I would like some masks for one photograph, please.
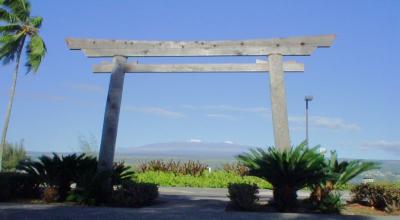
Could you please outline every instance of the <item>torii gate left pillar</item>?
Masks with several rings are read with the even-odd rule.
[[[118,127],[120,109],[121,103],[124,83],[125,73],[125,65],[127,61],[127,58],[122,56],[114,56],[113,61],[113,68],[112,68],[108,92],[105,110],[103,125],[101,142],[99,156],[98,171],[106,171],[112,169],[114,157]]]

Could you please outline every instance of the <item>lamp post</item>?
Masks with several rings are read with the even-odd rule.
[[[306,140],[308,146],[309,143],[308,127],[308,102],[313,100],[313,96],[305,96],[306,108]]]

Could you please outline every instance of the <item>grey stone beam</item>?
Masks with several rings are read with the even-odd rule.
[[[268,62],[256,61],[260,63],[252,64],[147,64],[129,63],[125,65],[125,72],[128,73],[189,73],[193,72],[198,73],[221,72],[231,73],[234,72],[238,72],[242,73],[247,72],[268,72],[270,68]],[[283,68],[285,72],[304,72],[304,65],[293,61],[283,63]],[[113,63],[103,63],[94,65],[93,70],[94,73],[110,73],[113,67]]]
[[[291,147],[290,141],[288,121],[288,117],[286,101],[285,86],[283,64],[283,60],[282,55],[276,54],[272,54],[268,56],[269,70],[270,91],[273,126],[275,147],[281,150],[288,149]]]
[[[304,37],[298,37],[282,38],[259,40],[229,41],[143,41],[121,40],[82,39],[70,38],[66,39],[68,47],[73,50],[82,50],[89,57],[107,57],[119,55],[122,56],[143,57],[148,56],[251,56],[275,54],[290,55],[310,55],[317,47],[330,47],[335,39],[335,35],[324,35]]]
[[[103,125],[101,142],[99,156],[98,171],[111,171],[113,164],[115,149],[117,134],[119,118],[121,102],[123,90],[125,71],[125,66],[127,59],[126,57],[116,56],[113,60],[113,66],[111,74],[108,93],[105,110]]]

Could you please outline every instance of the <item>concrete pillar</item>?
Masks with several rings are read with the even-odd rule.
[[[125,72],[125,65],[127,61],[127,58],[122,56],[115,56],[113,59],[113,68],[111,74],[108,93],[105,111],[102,134],[99,156],[98,171],[108,171],[112,170],[113,163],[114,157],[118,126],[119,117],[123,88]]]
[[[268,56],[269,69],[270,89],[272,116],[273,123],[274,137],[275,147],[282,150],[284,149],[288,149],[291,147],[290,142],[288,122],[288,116],[286,103],[285,86],[283,66],[283,59],[282,55],[278,54],[272,54]]]

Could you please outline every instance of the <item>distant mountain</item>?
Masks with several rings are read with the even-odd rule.
[[[254,146],[252,146],[237,144],[229,142],[221,143],[217,143],[203,142],[199,140],[193,140],[185,142],[175,142],[150,144],[136,147],[122,148],[117,148],[115,159],[117,161],[124,161],[129,164],[136,164],[147,160],[158,159],[167,160],[171,159],[180,160],[198,160],[209,165],[211,167],[216,168],[220,167],[224,163],[228,163],[235,162],[234,156],[247,151]],[[378,181],[400,181],[400,160],[367,160],[378,162],[382,169],[367,172],[356,178],[355,181],[359,181],[364,177],[371,177]],[[34,159],[38,158],[41,154],[50,155],[50,152],[28,152],[28,155]],[[353,158],[343,158],[340,160],[350,160]],[[68,154],[72,152],[59,152],[57,153]]]
[[[126,154],[138,156],[146,156],[173,157],[201,157],[208,158],[210,157],[215,158],[231,158],[235,156],[240,153],[247,151],[251,146],[237,144],[228,142],[224,143],[215,143],[195,141],[190,141],[186,142],[180,142],[158,143],[145,145],[137,147],[123,148],[119,148],[117,154]]]

